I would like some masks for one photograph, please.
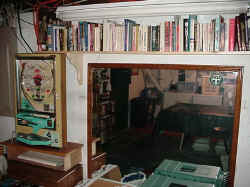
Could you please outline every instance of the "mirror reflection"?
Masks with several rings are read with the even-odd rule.
[[[149,69],[141,68],[137,69],[125,68],[92,68],[92,100],[93,104],[92,113],[92,136],[100,139],[97,145],[101,147],[103,151],[107,153],[106,159],[106,163],[117,164],[120,168],[122,175],[141,170],[149,175],[155,170],[164,159],[174,160],[221,167],[223,171],[227,172],[230,168],[230,154],[232,142],[232,136],[234,121],[234,107],[236,91],[236,80],[239,73],[231,71],[214,71],[174,69]]]

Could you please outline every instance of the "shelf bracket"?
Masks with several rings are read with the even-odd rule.
[[[73,65],[76,70],[77,74],[77,78],[79,85],[82,85],[83,83],[83,55],[81,54],[71,53],[67,53],[67,58],[68,58],[70,63]]]

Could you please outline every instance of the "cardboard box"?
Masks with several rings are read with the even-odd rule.
[[[88,187],[135,187],[132,185],[123,183],[108,179],[101,178],[99,179],[98,179],[93,183]]]
[[[104,177],[101,178],[109,179],[120,182],[122,177],[121,176],[120,170],[118,166],[117,166],[113,168],[109,171],[109,172],[102,176]]]
[[[109,171],[107,171],[104,175],[97,179],[92,183],[89,185],[87,186],[90,187],[135,187],[132,185],[119,182],[121,181],[121,175],[120,170],[118,166],[112,166]]]

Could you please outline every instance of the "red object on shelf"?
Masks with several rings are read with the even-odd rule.
[[[231,18],[229,21],[229,51],[234,51],[235,37],[235,18]]]

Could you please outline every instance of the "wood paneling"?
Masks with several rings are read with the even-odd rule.
[[[0,116],[10,116],[14,117],[16,112],[15,103],[15,57],[17,46],[16,39],[15,34],[16,36],[16,32],[14,28],[3,27],[5,28],[0,28],[0,41],[1,39],[0,46],[0,91],[1,89],[0,96]]]

